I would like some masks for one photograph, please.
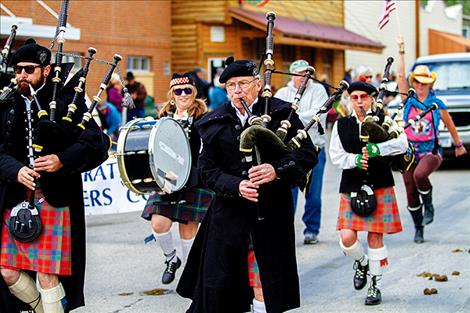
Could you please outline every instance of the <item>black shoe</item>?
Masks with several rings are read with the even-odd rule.
[[[423,243],[424,241],[424,227],[422,226],[418,227],[416,227],[415,230],[414,242],[418,244]]]
[[[162,283],[165,284],[170,284],[175,278],[176,271],[181,265],[181,261],[177,256],[176,258],[176,262],[170,261],[166,261],[165,263],[167,266],[163,274],[162,279]]]
[[[360,261],[356,260],[353,267],[355,270],[355,274],[353,279],[354,285],[355,290],[360,290],[364,288],[367,283],[367,281],[368,263],[364,266],[361,265]]]
[[[377,305],[381,303],[382,301],[381,293],[379,289],[377,288],[377,284],[378,276],[376,276],[372,275],[371,280],[366,299],[365,300],[365,305]]]
[[[434,208],[432,202],[432,188],[425,194],[424,194],[420,192],[424,207],[424,214],[423,218],[422,223],[423,226],[427,225],[433,222],[434,214]]]

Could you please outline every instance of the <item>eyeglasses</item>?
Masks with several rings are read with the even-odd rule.
[[[41,67],[41,65],[31,65],[21,66],[17,65],[16,64],[15,69],[16,74],[21,74],[23,70],[28,74],[33,74],[35,70],[37,67]]]
[[[187,95],[191,95],[193,91],[191,88],[187,87],[188,88],[182,88],[174,89],[173,91],[175,95],[180,96],[181,96],[183,92]]]
[[[351,95],[350,98],[353,102],[357,102],[360,97],[361,101],[361,102],[367,99],[369,96],[368,94],[364,93],[365,94],[355,95]]]
[[[226,89],[232,91],[236,89],[236,85],[238,85],[241,90],[245,91],[249,88],[250,84],[259,78],[254,78],[253,80],[249,81],[244,80],[242,81],[236,82],[232,82],[226,83]]]

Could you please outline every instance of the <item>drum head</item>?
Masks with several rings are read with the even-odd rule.
[[[188,180],[191,168],[191,154],[189,142],[186,133],[180,124],[170,117],[161,118],[153,128],[150,135],[149,146],[149,156],[152,173],[159,187],[166,193],[171,193],[179,190],[183,188]]]

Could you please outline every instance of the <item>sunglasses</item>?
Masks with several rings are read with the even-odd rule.
[[[350,98],[352,101],[357,102],[360,97],[361,101],[367,100],[366,99],[370,96],[367,94],[362,94],[358,95],[351,95]]]
[[[193,91],[192,89],[188,87],[189,88],[182,88],[174,89],[173,91],[175,95],[180,96],[181,96],[183,92],[187,95],[191,95]]]
[[[21,74],[23,70],[28,74],[33,74],[35,70],[37,67],[41,67],[41,65],[32,65],[20,66],[16,65],[15,68],[16,75],[17,74]]]

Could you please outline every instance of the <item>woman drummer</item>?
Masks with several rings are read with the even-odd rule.
[[[191,173],[187,183],[183,189],[174,193],[161,195],[157,194],[150,196],[141,217],[151,221],[153,236],[164,254],[166,267],[162,277],[162,284],[169,284],[174,280],[176,271],[186,259],[188,255],[198,228],[198,224],[202,221],[213,197],[213,193],[201,185],[197,168],[197,164],[201,143],[200,137],[194,126],[195,122],[208,110],[204,101],[196,98],[196,91],[195,83],[187,73],[181,75],[174,72],[168,93],[168,101],[164,103],[158,117],[171,117],[181,123],[188,136],[192,159]],[[174,221],[178,222],[181,241],[181,253],[177,253],[170,229]]]

